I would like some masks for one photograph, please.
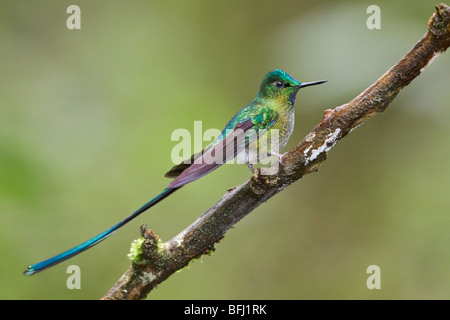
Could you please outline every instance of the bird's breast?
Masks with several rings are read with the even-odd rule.
[[[246,150],[242,150],[237,156],[238,163],[249,163],[254,164],[259,162],[263,159],[267,158],[273,153],[279,154],[287,143],[294,129],[294,108],[290,110],[280,112],[279,117],[276,123],[256,140],[251,143]]]
[[[289,110],[284,110],[280,113],[279,118],[275,125],[270,129],[274,130],[278,130],[278,140],[279,138],[278,146],[279,150],[283,149],[286,145],[292,133],[293,133],[295,116],[294,108],[290,108]],[[271,131],[269,134],[272,135]]]

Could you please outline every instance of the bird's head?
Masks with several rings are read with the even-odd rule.
[[[298,81],[293,78],[288,74],[281,70],[277,69],[270,72],[266,75],[261,84],[258,94],[257,98],[268,99],[279,99],[289,101],[293,104],[297,93],[301,88],[314,85],[321,84],[327,81],[319,81],[302,83]]]

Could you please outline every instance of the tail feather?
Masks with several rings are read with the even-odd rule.
[[[35,274],[60,263],[75,256],[88,249],[94,246],[104,240],[115,232],[127,223],[135,218],[139,215],[155,205],[174,192],[180,188],[166,188],[158,195],[126,218],[109,229],[89,240],[73,248],[47,260],[28,266],[26,271],[24,271],[24,275],[28,275],[27,276]]]

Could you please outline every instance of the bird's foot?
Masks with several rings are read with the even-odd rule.
[[[279,160],[280,163],[284,165],[282,159],[282,157],[288,152],[281,154],[274,152],[269,153],[274,156],[277,156]]]

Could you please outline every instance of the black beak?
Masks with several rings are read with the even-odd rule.
[[[320,84],[327,82],[327,81],[322,80],[320,81],[308,82],[302,83],[297,87],[301,88]]]

